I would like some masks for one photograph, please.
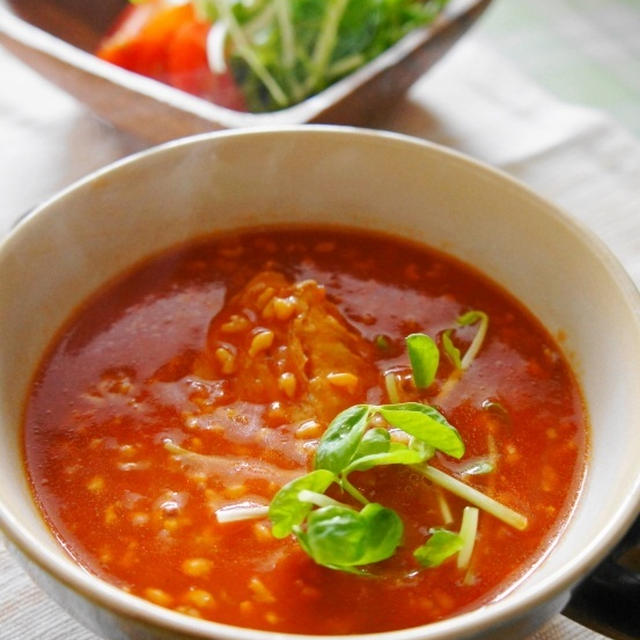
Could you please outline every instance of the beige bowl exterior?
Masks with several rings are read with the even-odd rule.
[[[72,310],[100,285],[142,259],[182,241],[223,230],[254,225],[318,222],[386,231],[425,243],[471,263],[523,301],[553,334],[566,333],[562,345],[582,386],[592,426],[590,458],[585,486],[573,516],[557,545],[526,579],[500,601],[446,621],[386,634],[385,639],[414,640],[526,637],[565,605],[571,587],[603,558],[638,514],[640,499],[640,299],[632,282],[602,244],[560,211],[508,177],[460,155],[428,143],[393,134],[334,127],[295,127],[204,135],[171,143],[118,163],[91,176],[44,204],[0,245],[0,433],[4,444],[0,458],[0,525],[17,555],[37,582],[82,622],[108,639],[217,638],[240,640],[288,636],[200,621],[161,608],[123,592],[84,572],[64,553],[44,523],[31,498],[22,462],[20,433],[23,406],[31,378],[46,346]]]

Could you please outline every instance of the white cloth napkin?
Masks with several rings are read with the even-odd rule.
[[[19,62],[0,46],[0,76],[2,83],[0,94],[0,238],[8,231],[16,218],[72,182],[114,160],[144,148],[145,144],[101,121],[70,96],[54,87],[30,69]]]
[[[392,112],[379,122],[382,127],[423,137],[452,147],[498,167],[519,178],[556,203],[599,235],[611,248],[636,281],[640,283],[640,142],[599,112],[560,103],[527,80],[479,39],[470,36],[416,85]],[[101,122],[76,102],[29,71],[0,48],[0,76],[4,79],[0,100],[0,236],[7,232],[17,217],[50,194],[92,170],[145,145]],[[71,619],[41,592],[18,567],[0,543],[0,640],[96,640],[95,636]],[[530,640],[594,640],[602,637],[559,615]]]
[[[501,169],[526,183],[539,193],[557,204],[603,239],[639,285],[640,281],[640,141],[599,111],[560,102],[529,81],[503,59],[472,37],[461,42],[453,52],[412,87],[407,97],[383,122],[387,128],[425,138],[454,148]]]

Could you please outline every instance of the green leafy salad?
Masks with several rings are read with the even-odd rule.
[[[318,92],[373,59],[414,29],[431,23],[449,0],[196,0],[199,13],[214,24],[208,41],[208,59],[214,73],[224,73],[230,69],[235,82],[242,92],[249,111],[262,112],[280,109],[293,105]]]

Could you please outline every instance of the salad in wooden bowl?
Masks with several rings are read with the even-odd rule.
[[[132,5],[125,0],[108,0],[98,3],[61,0],[0,0],[0,43],[45,76],[90,106],[102,118],[153,143],[214,129],[299,124],[320,122],[359,125],[371,124],[453,46],[489,5],[490,0],[331,0],[285,0],[242,2],[223,0],[145,0]]]
[[[125,7],[96,52],[99,57],[131,71],[156,79],[225,107],[257,113],[277,110],[292,106],[317,93],[371,61],[416,28],[432,24],[449,0],[332,0],[256,0],[249,3],[230,0],[138,0]]]

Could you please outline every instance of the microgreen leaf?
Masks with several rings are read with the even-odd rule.
[[[436,344],[430,336],[420,333],[410,334],[406,339],[407,348],[412,370],[413,378],[417,389],[425,389],[429,387],[435,378],[439,363],[439,351]]]
[[[419,452],[425,461],[431,458],[435,453],[435,448],[425,442],[414,437],[412,437],[409,446],[410,448]]]
[[[331,506],[323,507],[312,512],[307,519],[306,528],[298,526],[293,529],[304,549],[316,563],[333,569],[348,570],[353,567],[374,563],[385,559],[394,554],[402,539],[404,527],[400,518],[395,512],[376,503],[370,503],[359,512],[341,506]]]
[[[464,454],[465,448],[459,433],[435,408],[415,402],[378,406],[377,410],[389,424],[405,431],[416,438],[448,455],[459,459]]]
[[[444,352],[449,358],[453,365],[457,370],[462,368],[460,351],[453,343],[451,339],[451,329],[447,329],[447,330],[443,332],[441,339]]]
[[[384,507],[376,503],[371,503],[363,508],[359,515],[368,524],[366,537],[367,541],[364,555],[358,564],[369,564],[383,560],[394,554],[397,547],[401,542],[404,534],[404,526],[401,519],[395,511]]]
[[[301,526],[296,526],[293,531],[301,547],[316,563],[321,564],[317,561],[309,544],[308,535],[306,531]],[[353,574],[358,575],[367,575],[366,571],[357,567],[326,563],[324,566],[331,569]]]
[[[381,427],[376,427],[365,432],[355,452],[354,459],[362,458],[368,456],[388,452],[390,447],[390,435],[388,430]]]
[[[414,556],[421,565],[428,568],[437,567],[450,557],[459,552],[463,546],[463,540],[461,536],[445,529],[435,529],[427,541],[421,546],[414,551]]]
[[[315,469],[326,469],[338,474],[349,464],[358,447],[366,429],[371,409],[369,405],[355,405],[345,410],[333,419],[320,441],[316,451],[315,464]]]
[[[288,483],[279,490],[270,503],[268,515],[272,523],[272,534],[277,538],[283,538],[290,534],[294,526],[302,522],[313,507],[312,503],[300,501],[298,497],[301,491],[306,490],[321,493],[325,491],[337,477],[331,472],[323,469],[319,469]]]
[[[356,458],[343,472],[345,476],[354,471],[364,471],[377,466],[396,464],[404,464],[406,465],[417,464],[424,461],[428,457],[430,457],[428,453],[412,448],[400,443],[392,443],[388,451]]]

